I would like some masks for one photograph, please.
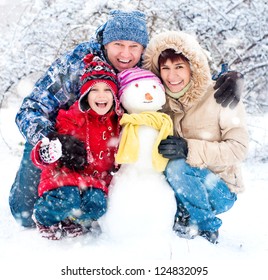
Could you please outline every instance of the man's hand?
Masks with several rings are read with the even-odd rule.
[[[233,71],[228,71],[230,72],[226,72],[219,77],[216,82],[214,89],[217,90],[214,95],[215,98],[217,103],[222,105],[222,106],[227,108],[228,104],[231,109],[235,108],[238,103],[240,100],[243,89],[244,79],[243,81],[243,76],[241,73]]]
[[[167,139],[162,140],[159,145],[158,148],[159,153],[163,155],[163,157],[170,159],[173,159],[186,158],[188,153],[188,147],[187,142],[184,138],[173,136],[168,136]]]
[[[61,164],[67,167],[68,168],[76,171],[83,170],[87,162],[87,153],[85,148],[83,142],[82,142],[73,136],[69,135],[60,134],[56,132],[52,132],[47,135],[50,141],[52,140],[59,139],[60,142],[62,146],[62,155],[59,160]]]

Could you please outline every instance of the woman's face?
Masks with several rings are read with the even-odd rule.
[[[162,80],[171,92],[175,93],[179,92],[186,86],[187,86],[190,81],[191,77],[191,73],[190,64],[186,61],[185,61],[180,58],[179,58],[173,62],[169,59],[163,64],[160,65],[160,75]]]

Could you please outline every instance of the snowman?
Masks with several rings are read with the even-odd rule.
[[[172,230],[176,208],[175,194],[165,179],[163,174],[168,160],[162,157],[158,152],[158,146],[161,140],[166,138],[173,133],[173,128],[172,121],[168,115],[156,111],[161,109],[165,102],[165,94],[163,86],[159,78],[149,71],[136,67],[124,71],[118,74],[119,84],[119,97],[122,105],[127,112],[122,118],[120,122],[122,129],[116,161],[120,165],[120,169],[114,176],[110,186],[108,198],[108,208],[104,218],[102,228],[110,238],[122,242],[126,240],[137,239],[144,240],[155,240],[159,245],[159,239],[168,240],[172,234]]]

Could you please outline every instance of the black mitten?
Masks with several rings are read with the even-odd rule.
[[[59,139],[62,145],[62,155],[59,160],[61,164],[67,167],[68,168],[76,171],[83,170],[87,162],[87,153],[85,148],[83,142],[82,142],[73,136],[69,135],[60,134],[56,132],[50,132],[47,137],[51,140]]]
[[[217,103],[222,105],[222,106],[227,108],[228,104],[231,109],[235,108],[238,103],[240,100],[243,89],[243,76],[240,72],[230,71],[223,74],[218,78],[214,87],[217,90],[214,95],[215,98]]]
[[[159,145],[158,148],[159,153],[163,155],[163,157],[170,159],[173,159],[186,158],[188,153],[188,147],[187,142],[184,138],[173,136],[168,136],[167,139],[162,140]]]

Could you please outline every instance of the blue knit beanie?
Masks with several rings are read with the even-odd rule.
[[[112,10],[109,15],[110,16],[106,24],[103,34],[103,45],[107,44],[113,41],[121,40],[125,40],[134,41],[141,44],[142,46],[146,47],[148,42],[148,36],[146,24],[146,19],[145,14],[139,11],[134,11],[128,12],[117,10]]]

